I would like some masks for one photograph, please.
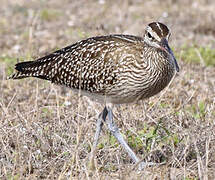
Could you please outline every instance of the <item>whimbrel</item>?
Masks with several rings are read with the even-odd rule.
[[[97,127],[95,135],[94,147],[97,145],[98,139],[104,122],[106,121],[109,129],[131,158],[135,163],[140,162],[138,158],[123,138],[113,120],[112,104],[116,104],[131,103],[143,99],[148,98],[158,93],[166,87],[174,75],[175,71],[179,71],[179,67],[171,49],[168,44],[170,32],[167,26],[159,22],[153,22],[147,25],[143,38],[131,35],[124,35],[120,34],[94,37],[89,38],[78,42],[33,61],[22,62],[15,65],[17,72],[10,76],[11,79],[19,79],[29,77],[35,77],[51,81],[53,83],[66,86],[75,90],[81,90],[82,94],[105,104],[105,108],[99,116],[97,123]],[[142,162],[141,166],[144,167],[148,163]]]

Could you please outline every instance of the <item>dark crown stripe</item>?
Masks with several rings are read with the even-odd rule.
[[[153,31],[160,37],[165,37],[169,34],[169,30],[167,26],[159,22],[153,22],[148,25],[153,29]]]

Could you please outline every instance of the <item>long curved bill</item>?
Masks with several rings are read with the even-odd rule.
[[[162,41],[162,46],[164,47],[165,51],[171,55],[174,62],[176,71],[179,72],[180,69],[176,59],[171,49],[168,44],[168,41],[164,38]]]

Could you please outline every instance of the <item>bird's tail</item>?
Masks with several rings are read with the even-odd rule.
[[[30,77],[35,77],[43,79],[45,79],[49,80],[49,79],[45,73],[46,70],[47,72],[46,63],[48,63],[44,61],[41,59],[34,61],[29,61],[18,63],[15,65],[15,69],[18,71],[7,78],[9,79],[20,79]]]

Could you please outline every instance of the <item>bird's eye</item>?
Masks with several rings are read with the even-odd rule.
[[[152,36],[148,31],[147,35],[151,40]]]

